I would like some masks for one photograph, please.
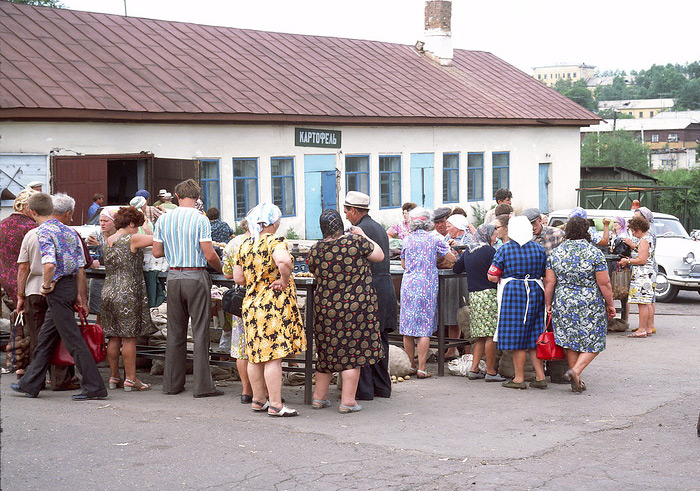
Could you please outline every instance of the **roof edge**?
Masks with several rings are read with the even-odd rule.
[[[257,114],[247,113],[161,113],[97,110],[27,108],[2,108],[0,112],[0,121],[33,122],[102,122],[111,123],[218,124],[316,124],[339,125],[453,126],[565,126],[581,127],[593,124],[600,120],[592,119],[562,119],[462,118],[407,116],[393,117],[365,116]]]

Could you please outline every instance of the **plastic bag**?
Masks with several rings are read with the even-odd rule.
[[[465,354],[456,359],[452,360],[447,363],[447,367],[450,374],[457,376],[467,376],[468,372],[471,368],[472,364],[472,354]],[[479,370],[486,372],[486,364],[484,360],[479,361]]]

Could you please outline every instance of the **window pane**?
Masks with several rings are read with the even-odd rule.
[[[245,180],[247,191],[247,207],[248,207],[247,211],[249,210],[258,204],[257,187],[257,179],[247,179]]]
[[[385,207],[390,206],[390,198],[389,194],[390,188],[389,182],[390,182],[390,174],[380,174],[380,206]]]
[[[238,159],[234,161],[234,177],[257,177],[257,159]]]
[[[293,175],[293,159],[289,158],[282,159],[274,158],[271,162],[271,172],[272,176]]]
[[[400,172],[400,157],[396,156],[380,156],[379,161],[379,168],[380,172]]]
[[[219,160],[202,160],[201,163],[201,179],[218,179],[218,170]]]
[[[459,169],[459,155],[457,154],[444,154],[443,157],[443,168]]]
[[[219,185],[218,180],[209,180],[205,182],[207,202],[205,204],[206,209],[213,207],[220,208]]]
[[[469,154],[468,155],[468,168],[483,168],[483,153],[471,153]]]
[[[295,214],[295,202],[294,181],[293,177],[283,177],[284,199],[284,206],[280,208],[284,216],[289,216]]]
[[[347,156],[346,159],[346,172],[369,172],[369,156]]]
[[[504,167],[509,165],[509,154],[507,153],[494,153],[493,156],[493,163],[494,167]]]
[[[248,209],[245,197],[245,180],[242,179],[234,180],[235,200],[236,218],[240,219],[244,218],[247,213]]]

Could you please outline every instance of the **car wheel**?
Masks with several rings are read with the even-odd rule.
[[[656,280],[656,302],[660,302],[664,303],[671,302],[676,298],[679,292],[678,287],[669,283],[666,275],[664,271],[659,271]]]

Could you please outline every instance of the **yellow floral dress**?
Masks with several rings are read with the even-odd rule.
[[[281,248],[288,251],[286,239],[269,234],[263,234],[256,240],[252,238],[245,239],[234,255],[234,263],[242,267],[246,282],[246,295],[243,301],[242,308],[246,339],[246,352],[250,363],[261,363],[298,353],[306,349],[306,342],[301,314],[297,306],[297,296],[294,282],[292,277],[284,291],[273,290],[270,285],[279,278],[279,271],[272,257],[274,251]]]

